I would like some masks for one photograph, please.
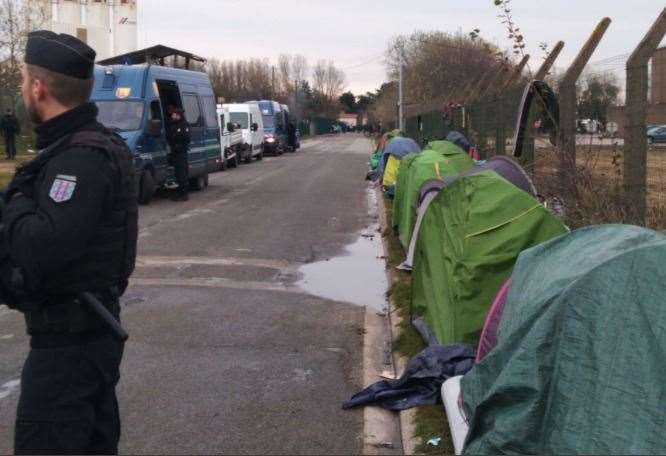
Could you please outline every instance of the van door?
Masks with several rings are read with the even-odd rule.
[[[203,113],[202,117],[204,122],[202,133],[202,146],[206,155],[208,166],[208,172],[214,172],[220,170],[222,166],[223,155],[221,142],[220,127],[218,126],[217,111],[217,105],[213,96],[204,95],[199,97],[201,106]]]
[[[203,145],[204,135],[204,120],[198,98],[197,94],[182,92],[183,107],[185,111],[186,119],[190,127],[191,144],[188,156],[189,168],[190,177],[197,177],[207,173],[207,157],[205,149]]]
[[[163,126],[161,135],[157,136],[145,135],[145,142],[144,153],[149,154],[151,158],[152,165],[157,186],[161,186],[165,182],[168,176],[168,147],[166,137],[166,120],[163,116],[163,110],[159,100],[153,100],[150,104],[150,120],[160,120]]]

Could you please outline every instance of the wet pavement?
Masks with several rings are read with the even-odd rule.
[[[382,309],[386,284],[379,233],[375,233],[376,214],[368,214],[369,196],[364,176],[371,143],[361,136],[345,135],[305,142],[301,151],[210,176],[211,188],[178,205],[163,197],[141,210],[139,258],[135,276],[124,300],[123,322],[130,333],[119,390],[123,423],[122,453],[143,454],[229,453],[238,454],[356,454],[362,449],[363,411],[343,412],[339,405],[362,387],[363,341],[366,307]],[[0,453],[11,452],[14,414],[18,397],[16,384],[28,346],[20,316],[0,308]]]

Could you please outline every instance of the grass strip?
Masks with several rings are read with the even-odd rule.
[[[395,312],[401,317],[400,333],[393,345],[394,351],[404,357],[410,359],[426,348],[421,336],[411,324],[411,273],[395,269],[405,259],[405,253],[397,235],[393,229],[387,227],[383,234],[388,244],[387,260],[392,280],[391,286],[388,294],[395,308]],[[416,412],[416,436],[421,442],[416,448],[417,453],[425,455],[444,454],[454,454],[454,450],[447,419],[443,405],[439,404],[434,406],[419,407]],[[392,219],[392,201],[384,195],[384,206],[387,212],[386,219],[390,223]],[[442,438],[438,447],[427,445],[428,440],[433,438]]]

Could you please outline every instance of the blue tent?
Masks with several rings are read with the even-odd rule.
[[[373,177],[374,182],[382,179],[390,155],[392,155],[401,160],[406,156],[412,153],[420,153],[421,149],[417,142],[410,138],[400,137],[396,137],[391,140],[385,148],[378,167]]]

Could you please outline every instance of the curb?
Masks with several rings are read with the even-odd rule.
[[[405,455],[416,455],[415,450],[420,441],[416,436],[416,427],[415,423],[416,409],[409,409],[399,413],[400,424],[403,447],[403,451]],[[384,196],[379,186],[375,190],[377,197],[377,203],[379,207],[379,221],[382,232],[382,240],[384,250],[387,254],[389,250],[387,239],[383,236],[383,232],[390,227],[390,223],[388,222]],[[399,335],[400,331],[400,326],[403,320],[397,312],[393,297],[389,301],[389,308],[388,317],[391,330],[392,345]],[[405,357],[391,350],[396,376],[402,375],[409,360]],[[389,284],[392,285],[395,281],[394,272],[391,268],[387,268],[387,274],[389,278]]]

